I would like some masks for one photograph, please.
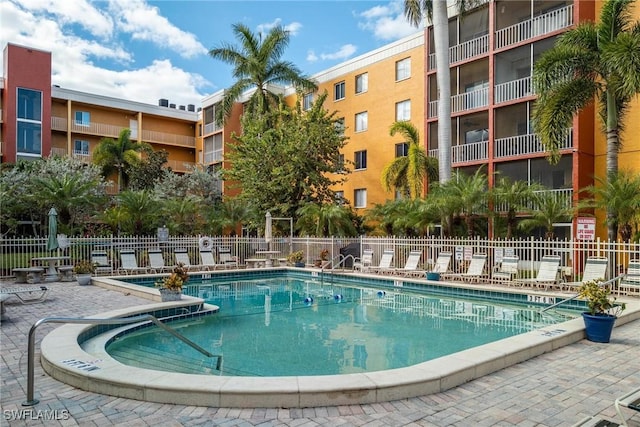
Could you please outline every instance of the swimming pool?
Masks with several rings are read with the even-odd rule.
[[[521,303],[469,296],[445,296],[426,290],[406,289],[402,287],[369,287],[312,278],[209,279],[200,277],[185,292],[221,308],[215,315],[172,322],[185,336],[223,359],[220,369],[216,369],[216,361],[206,358],[191,347],[175,345],[165,332],[156,328],[137,329],[130,333],[124,332],[110,340],[107,346],[108,353],[122,363],[143,368],[190,373],[242,376],[290,376],[346,374],[379,371],[406,367],[578,317],[579,311],[565,310],[543,313],[539,306],[530,302]]]
[[[64,325],[46,335],[40,344],[42,368],[53,378],[83,390],[143,401],[201,406],[240,408],[294,408],[362,404],[390,401],[441,392],[469,381],[584,339],[584,324],[582,319],[572,319],[561,323],[544,327],[403,368],[335,375],[313,375],[268,377],[189,374],[128,366],[113,359],[105,350],[107,342],[130,327],[112,330],[93,325]],[[441,298],[488,298],[496,302],[517,302],[542,307],[566,296],[552,293],[483,285],[455,284],[414,279],[354,274],[328,274],[326,278],[314,269],[275,268],[251,270],[222,271],[193,276],[189,283],[194,287],[211,277],[229,281],[282,278],[329,281],[339,278],[349,284],[392,292],[397,288],[434,292]],[[98,313],[90,317],[103,318],[125,317],[148,313],[160,318],[186,319],[203,317],[206,310],[216,309],[197,297],[184,296],[180,302],[159,303],[159,292],[151,286],[158,277],[135,277],[93,278],[92,285],[156,301],[149,304]],[[640,317],[640,302],[626,298],[627,309],[617,320],[616,327]],[[81,348],[80,344],[95,340],[92,349]],[[582,302],[572,301],[568,305],[578,308]]]

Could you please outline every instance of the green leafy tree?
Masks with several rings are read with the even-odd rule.
[[[436,203],[441,205],[440,211],[448,213],[453,212],[463,217],[465,222],[468,237],[474,236],[474,223],[477,218],[484,215],[488,212],[488,181],[483,168],[479,168],[473,175],[469,175],[462,173],[458,173],[455,178],[440,186],[440,190],[436,194],[439,199]]]
[[[329,114],[322,106],[327,93],[323,93],[314,103],[311,109],[303,113],[298,103],[293,111],[282,106],[278,110],[251,116],[245,115],[242,120],[243,132],[241,136],[234,135],[236,141],[227,157],[231,165],[229,169],[223,171],[223,176],[230,186],[235,184],[243,190],[239,197],[251,203],[256,212],[270,211],[274,216],[294,217],[297,210],[308,202],[327,203],[335,201],[335,193],[330,187],[344,181],[347,170],[341,160],[339,153],[346,143],[346,138],[342,135],[335,113]]]
[[[169,171],[162,166],[167,163],[169,153],[165,150],[150,152],[146,158],[142,158],[139,162],[131,165],[128,170],[129,180],[129,189],[134,190],[153,189],[157,182],[162,182],[168,172]]]
[[[107,209],[103,215],[103,219],[111,225],[118,234],[124,234],[140,236],[155,234],[158,226],[165,225],[160,223],[160,219],[161,204],[151,191],[145,190],[131,191],[133,190],[126,190],[117,195],[117,204],[111,208]],[[116,224],[113,223],[114,219],[118,221]]]
[[[151,147],[146,143],[140,143],[130,140],[131,129],[123,129],[120,133],[118,139],[108,138],[102,138],[99,144],[94,151],[93,158],[93,162],[102,168],[103,176],[108,177],[115,173],[117,174],[117,185],[118,191],[128,188],[130,169],[141,162],[139,153],[144,152],[151,153]]]
[[[527,232],[536,227],[542,227],[545,231],[545,238],[550,240],[555,238],[554,227],[554,223],[565,222],[570,220],[574,212],[572,208],[566,205],[566,200],[549,191],[537,193],[533,199],[535,206],[531,217],[521,220],[517,227]]]
[[[611,208],[616,214],[614,218],[607,217],[607,221],[613,219],[614,224],[606,224],[615,229],[615,237],[619,232],[621,239],[625,242],[629,242],[633,234],[633,228],[632,224],[640,221],[640,174],[634,174],[629,171],[621,170],[617,173],[606,178],[596,177],[597,184],[586,187],[580,191],[588,193],[590,197],[580,203],[579,208],[593,208],[604,209]]]
[[[301,235],[311,235],[319,237],[332,236],[340,236],[344,237],[357,235],[357,231],[352,221],[349,207],[339,205],[332,203],[321,204],[315,203],[307,203],[296,211],[298,218],[296,223],[296,227]]]
[[[279,26],[275,26],[265,35],[252,33],[248,27],[239,23],[233,25],[233,31],[240,46],[236,46],[226,42],[208,52],[210,56],[231,65],[236,82],[229,88],[225,90],[220,111],[220,115],[217,119],[219,123],[224,122],[230,115],[233,105],[240,97],[244,93],[252,88],[256,89],[248,101],[247,105],[249,113],[264,113],[271,107],[277,107],[280,97],[270,90],[269,85],[283,85],[290,84],[301,90],[310,91],[317,89],[316,84],[302,75],[301,71],[292,63],[281,59],[290,40],[289,32]]]
[[[433,226],[438,218],[431,204],[423,199],[401,199],[397,200],[389,201],[381,205],[376,205],[368,211],[365,217],[367,221],[374,225],[374,234],[384,236],[392,235],[401,236],[419,236],[426,235]]]
[[[413,199],[421,197],[425,180],[429,182],[437,181],[438,177],[437,159],[428,157],[423,146],[420,145],[420,138],[418,129],[410,122],[406,121],[395,121],[390,128],[390,135],[395,136],[398,132],[404,138],[408,146],[408,151],[407,156],[396,157],[392,162],[383,169],[381,178],[383,186],[388,191],[394,188]]]
[[[606,167],[608,176],[614,176],[618,169],[618,155],[620,147],[620,133],[629,104],[640,92],[640,22],[631,20],[631,10],[636,2],[632,0],[609,0],[602,6],[599,23],[585,22],[561,35],[553,48],[543,53],[535,65],[533,77],[534,87],[538,97],[533,115],[534,129],[549,152],[551,161],[556,163],[559,158],[559,149],[565,137],[566,129],[570,127],[574,116],[596,98],[600,105],[600,116],[604,124],[607,141]],[[615,240],[615,211],[611,205],[607,210],[609,230],[609,240]]]

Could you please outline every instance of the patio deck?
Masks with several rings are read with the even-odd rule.
[[[440,393],[384,403],[295,409],[235,408],[216,408],[152,403],[101,395],[79,390],[53,379],[44,373],[37,361],[35,376],[36,397],[41,402],[33,407],[21,407],[26,395],[26,339],[30,326],[42,317],[71,317],[86,316],[109,310],[149,303],[146,299],[92,286],[78,286],[74,283],[47,283],[50,290],[48,299],[40,304],[23,305],[12,301],[6,302],[8,320],[1,322],[2,371],[1,403],[4,420],[11,426],[30,425],[86,425],[99,426],[122,425],[222,425],[349,426],[353,425],[390,426],[422,425],[427,426],[511,425],[524,426],[569,426],[588,416],[597,415],[602,418],[616,420],[614,402],[617,397],[640,385],[640,360],[637,355],[640,344],[640,319],[614,329],[611,344],[598,344],[584,340]],[[44,324],[38,330],[36,343],[58,325]],[[640,426],[640,414],[633,415],[628,410],[629,426]]]

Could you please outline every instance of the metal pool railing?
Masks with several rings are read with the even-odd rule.
[[[27,399],[21,406],[31,406],[36,405],[40,401],[34,398],[34,373],[35,333],[38,326],[45,323],[68,323],[79,324],[116,325],[138,323],[144,321],[151,321],[157,326],[168,332],[172,335],[198,351],[208,357],[217,357],[216,369],[220,370],[222,359],[222,355],[214,355],[193,342],[178,332],[163,323],[153,315],[147,314],[124,318],[43,318],[34,323],[30,329],[28,337],[28,352],[27,356],[28,360],[27,385]]]

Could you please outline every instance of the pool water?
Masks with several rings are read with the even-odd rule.
[[[126,364],[160,370],[234,376],[295,376],[344,374],[377,371],[409,366],[573,318],[579,315],[579,311],[559,311],[540,313],[540,306],[447,297],[398,289],[380,289],[349,285],[328,284],[312,280],[286,278],[280,279],[242,280],[219,285],[199,284],[195,292],[209,303],[220,306],[219,313],[201,318],[171,322],[171,326],[199,345],[222,358],[220,369],[216,369],[216,358],[207,358],[156,327],[140,329],[117,337],[106,348],[114,358]]]

